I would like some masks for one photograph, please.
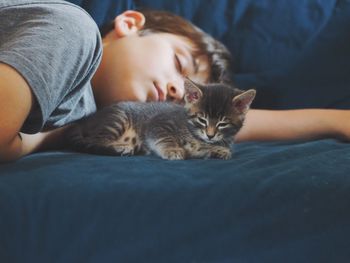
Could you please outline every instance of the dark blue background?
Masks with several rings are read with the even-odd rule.
[[[298,108],[350,108],[350,2],[346,0],[298,0],[294,1],[286,0],[222,0],[218,1],[202,0],[185,1],[139,0],[97,0],[79,1],[70,1],[82,5],[92,16],[99,25],[111,20],[124,10],[145,7],[168,10],[178,14],[190,20],[210,34],[224,42],[234,55],[235,79],[238,86],[245,89],[253,87],[259,91],[253,106],[257,108],[283,109]]]

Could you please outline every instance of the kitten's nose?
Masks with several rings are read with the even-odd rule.
[[[216,132],[212,125],[209,125],[206,129],[206,134],[209,140],[210,140],[215,136]]]
[[[208,139],[211,140],[215,135],[216,134],[212,135],[207,134]]]
[[[168,97],[173,100],[182,100],[184,95],[184,87],[180,87],[182,86],[178,84],[177,85],[173,83],[168,83],[167,87]]]

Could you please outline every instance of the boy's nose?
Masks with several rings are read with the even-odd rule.
[[[183,85],[181,86],[180,84],[168,83],[167,87],[168,97],[169,99],[174,100],[182,100],[184,95],[184,89]]]

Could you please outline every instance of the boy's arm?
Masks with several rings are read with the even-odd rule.
[[[241,130],[235,138],[235,142],[252,141],[292,140],[310,140],[324,138],[335,138],[348,141],[350,140],[350,110],[322,109],[300,109],[296,110],[251,110],[247,113],[246,120]]]
[[[47,150],[54,149],[59,149],[64,147],[63,135],[64,129],[69,126],[65,126],[57,129],[45,132],[41,132],[36,134],[31,135],[29,134],[19,133],[10,144],[6,147],[4,147],[2,153],[0,150],[0,162],[6,162],[15,160],[34,152]]]
[[[0,145],[0,163],[5,162],[16,160],[22,156],[22,142],[19,136],[15,136],[10,142],[8,142],[5,144]]]
[[[58,128],[52,130],[31,135],[29,134],[20,133],[20,134],[22,141],[22,151],[23,155],[26,155],[37,151],[56,150],[64,148],[64,143],[63,134],[65,130],[69,125],[66,125],[66,126]]]
[[[32,135],[20,133],[19,132],[32,107],[33,101],[33,95],[30,88],[24,78],[13,68],[5,64],[0,63],[0,162],[8,161],[12,161],[35,151],[57,148],[58,146],[62,146],[61,139],[61,134],[65,128],[63,127],[51,131]]]
[[[31,109],[33,102],[33,95],[27,83],[21,75],[13,68],[5,64],[0,63],[0,161],[18,159],[22,154],[22,142],[17,134],[21,128]]]

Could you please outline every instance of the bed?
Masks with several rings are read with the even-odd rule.
[[[350,262],[350,144],[332,139],[322,139],[313,141],[267,142],[249,142],[233,145],[234,156],[231,160],[202,160],[166,161],[154,156],[120,157],[103,156],[64,151],[53,151],[33,154],[13,163],[0,165],[0,263],[25,262],[85,262],[186,262],[259,263],[288,262],[293,263]],[[235,56],[235,82],[241,89],[256,87],[258,95],[252,107],[263,109],[326,108],[350,109],[350,2],[346,0],[310,0],[306,1],[272,0],[195,0],[191,1],[131,0],[77,0],[72,2],[83,7],[95,20],[99,27],[123,10],[144,7],[169,10],[185,17],[224,42]]]

